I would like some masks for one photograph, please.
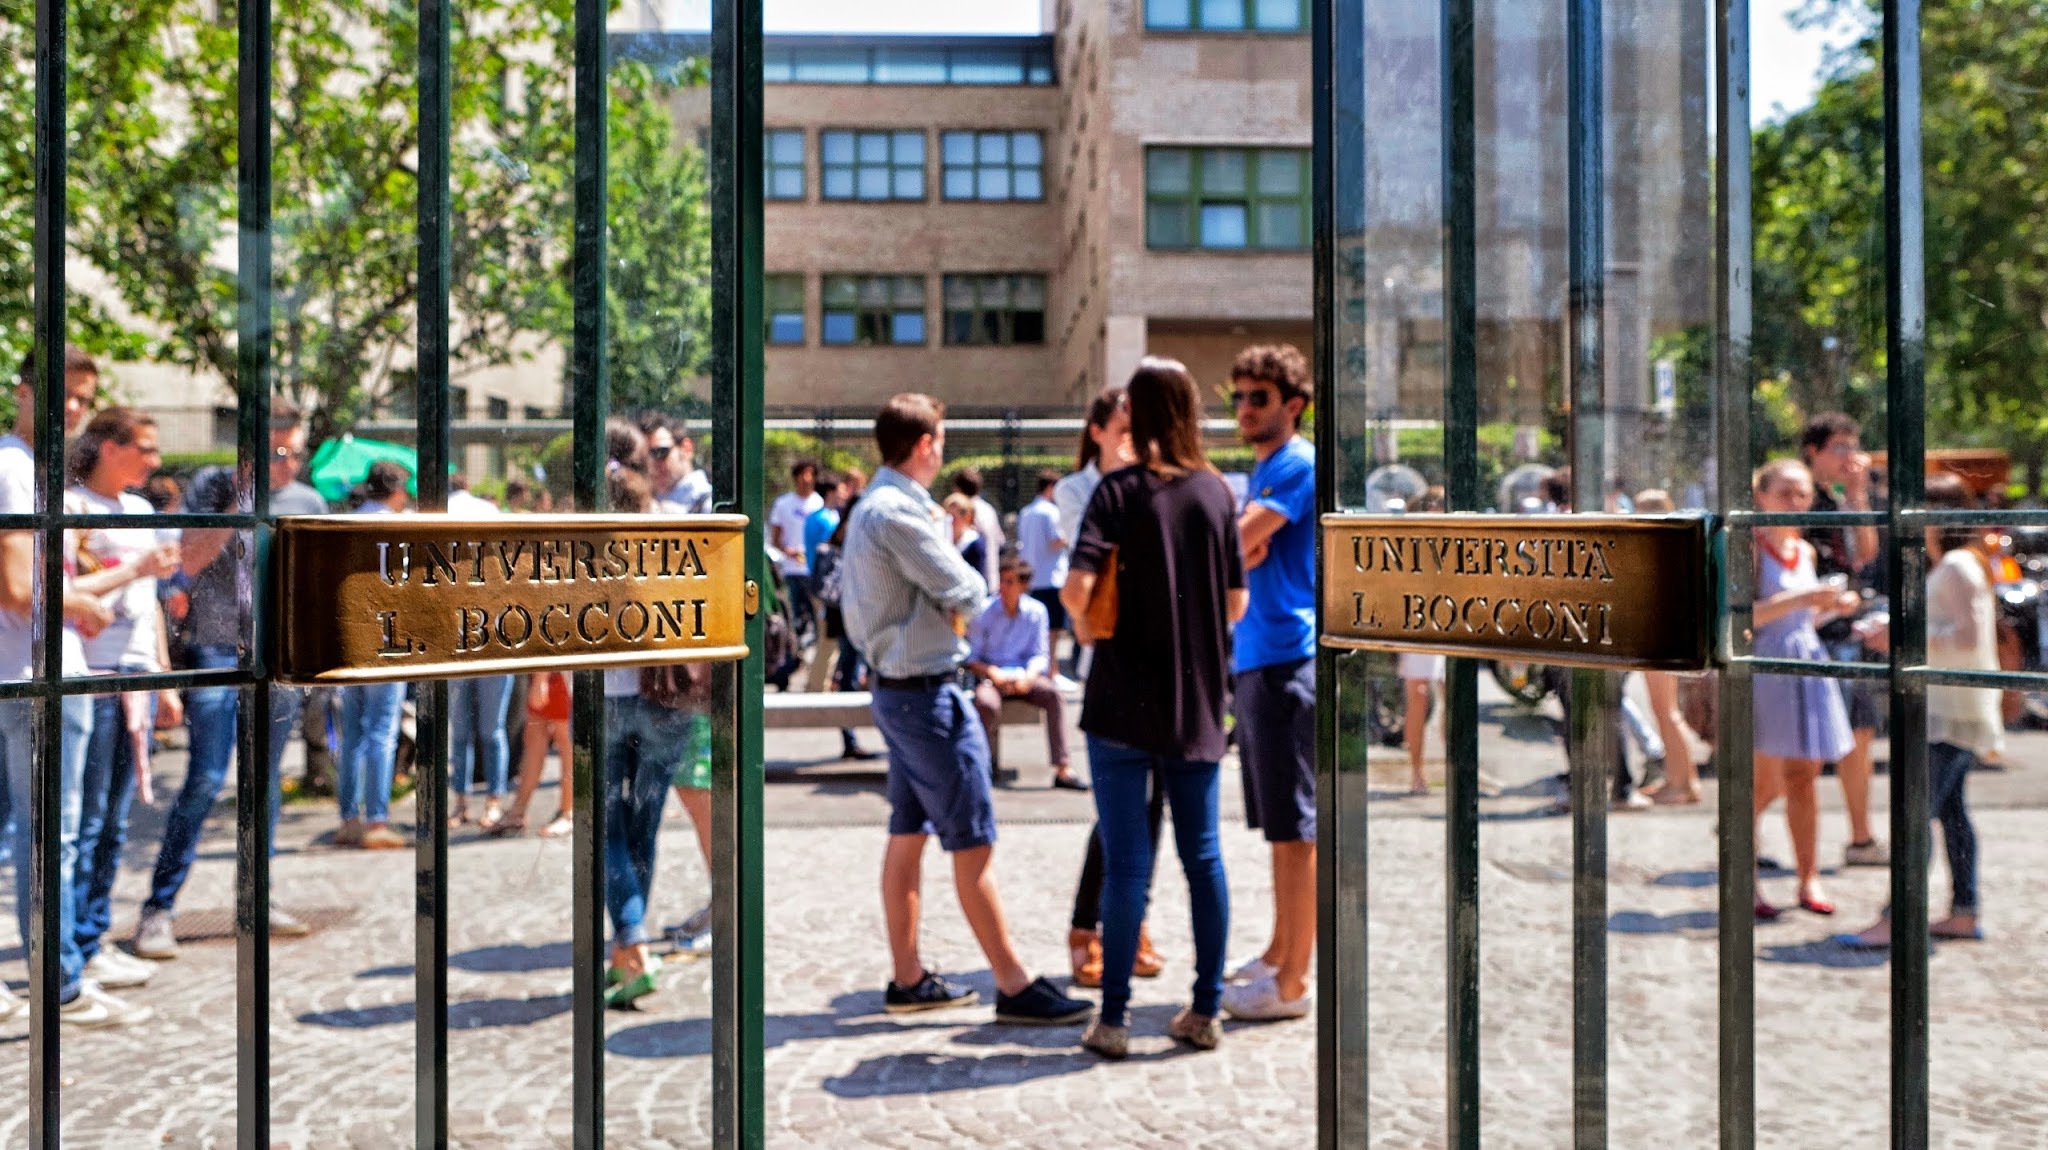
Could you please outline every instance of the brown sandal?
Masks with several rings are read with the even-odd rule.
[[[1150,939],[1148,930],[1141,926],[1138,948],[1132,972],[1136,978],[1154,978],[1159,976],[1165,968],[1165,960],[1154,948]]]
[[[1099,937],[1096,932],[1078,929],[1070,929],[1069,943],[1073,986],[1087,988],[1097,988],[1101,986],[1102,970],[1102,957]]]

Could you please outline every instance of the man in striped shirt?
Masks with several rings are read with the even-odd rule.
[[[848,520],[842,563],[842,608],[849,640],[867,654],[873,673],[872,714],[888,746],[889,841],[885,857],[883,895],[894,972],[885,994],[885,1010],[902,1013],[967,1005],[977,1001],[976,991],[954,986],[924,966],[917,946],[921,860],[928,836],[936,834],[953,860],[957,895],[997,984],[997,1021],[1041,1025],[1077,1024],[1087,1019],[1091,1004],[1067,997],[1025,969],[1010,939],[991,865],[995,836],[988,744],[972,702],[958,684],[958,670],[968,654],[965,626],[986,600],[987,585],[952,545],[943,512],[928,491],[943,467],[943,406],[931,396],[905,393],[892,398],[877,417],[875,434],[884,464]]]

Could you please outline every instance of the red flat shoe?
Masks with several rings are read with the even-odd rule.
[[[1823,916],[1830,916],[1836,913],[1836,906],[1830,902],[1802,895],[1799,900],[1799,906],[1806,911]]]
[[[1759,900],[1754,905],[1755,919],[1760,922],[1773,922],[1780,918],[1785,911],[1781,908]]]

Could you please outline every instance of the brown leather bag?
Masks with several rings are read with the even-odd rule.
[[[1085,621],[1092,640],[1099,641],[1114,637],[1119,611],[1119,593],[1117,576],[1120,554],[1119,547],[1112,547],[1100,568],[1085,611]]]

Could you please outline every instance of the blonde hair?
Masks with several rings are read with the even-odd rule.
[[[1811,483],[1811,473],[1807,466],[1799,460],[1790,458],[1781,458],[1767,462],[1753,473],[1752,486],[1752,496],[1761,496],[1781,480],[1802,477]]]
[[[944,499],[942,505],[949,514],[956,515],[965,514],[971,517],[975,510],[972,499],[961,493],[955,492]]]
[[[1676,511],[1675,502],[1666,490],[1658,488],[1642,490],[1634,496],[1635,510],[1640,513],[1666,514]]]

